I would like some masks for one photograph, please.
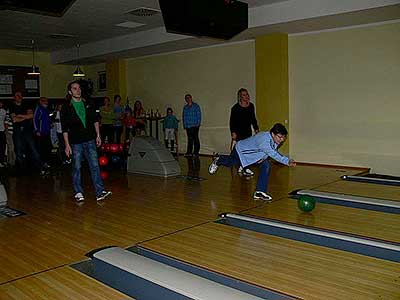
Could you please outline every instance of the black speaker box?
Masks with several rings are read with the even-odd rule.
[[[197,36],[203,36],[221,39],[229,39],[248,28],[248,4],[243,2],[232,0],[159,0],[161,10],[167,32]]]

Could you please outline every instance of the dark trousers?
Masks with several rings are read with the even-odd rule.
[[[123,129],[123,127],[121,126],[115,126],[113,127],[114,133],[116,137],[115,143],[120,144],[121,142],[121,137]],[[113,140],[112,142],[114,142]]]
[[[268,160],[269,159],[267,159],[256,165],[258,165],[260,169],[260,172],[258,177],[256,191],[258,191],[267,192],[270,173],[270,164]],[[231,155],[223,155],[219,156],[219,158],[216,163],[219,166],[224,166],[229,167],[238,166],[242,165],[238,154],[236,150],[236,148],[234,148],[230,154]]]
[[[193,154],[198,155],[199,153],[200,148],[199,131],[199,127],[193,127],[189,128],[186,128],[187,138],[188,138],[187,149],[186,154]]]
[[[52,144],[50,136],[50,134],[46,135],[36,136],[36,139],[39,153],[41,161],[44,163],[46,162],[47,164],[50,160],[50,157],[52,148]]]
[[[5,131],[0,131],[0,163],[4,163],[5,161],[5,156],[6,142],[6,138]]]
[[[59,144],[58,151],[58,155],[59,159],[63,162],[67,160],[67,157],[65,153],[65,144],[64,140],[63,135],[62,133],[57,133],[57,136]]]
[[[113,143],[114,135],[114,126],[111,124],[102,124],[100,128],[102,140],[103,144],[104,142],[105,144],[107,139],[107,143]]]
[[[14,128],[13,135],[14,146],[16,157],[16,162],[18,167],[22,169],[26,167],[26,163],[25,158],[28,153],[27,151],[30,150],[31,157],[33,163],[36,168],[41,169],[42,167],[42,163],[34,141],[33,131],[29,130],[25,130],[18,128]]]

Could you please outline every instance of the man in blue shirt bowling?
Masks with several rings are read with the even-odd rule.
[[[271,201],[272,197],[267,193],[268,183],[270,172],[270,164],[268,160],[269,157],[285,165],[292,167],[296,167],[296,162],[292,159],[279,153],[277,149],[286,139],[288,132],[284,125],[276,123],[269,132],[262,132],[243,140],[238,141],[235,147],[232,151],[230,155],[222,155],[216,158],[209,166],[209,173],[214,174],[220,165],[225,167],[240,166],[245,167],[255,164],[259,165],[260,169],[260,173],[258,178],[256,190],[254,194],[254,199],[258,199],[266,201]]]

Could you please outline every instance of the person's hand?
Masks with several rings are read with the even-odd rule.
[[[259,133],[259,129],[257,129],[256,131],[255,129],[255,134],[258,134]]]
[[[101,142],[101,137],[99,136],[97,136],[96,141],[96,146],[99,147],[101,146],[102,140]]]
[[[297,164],[296,161],[295,161],[292,159],[290,159],[289,162],[289,166],[292,167],[296,167]]]
[[[236,141],[237,137],[237,134],[234,132],[232,132],[231,135],[232,140]]]
[[[41,136],[40,132],[36,132],[36,136],[40,137]]]
[[[71,156],[72,152],[72,150],[69,144],[67,145],[65,145],[65,153],[68,158]]]

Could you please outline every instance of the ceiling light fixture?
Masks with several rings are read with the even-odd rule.
[[[77,44],[77,67],[73,74],[73,77],[84,77],[85,75],[85,74],[80,67],[79,60],[80,56],[79,58],[79,50],[80,46],[81,45]]]
[[[28,72],[28,75],[40,75],[39,67],[35,65],[35,53],[34,44],[34,40],[31,41],[32,45],[32,71]]]

